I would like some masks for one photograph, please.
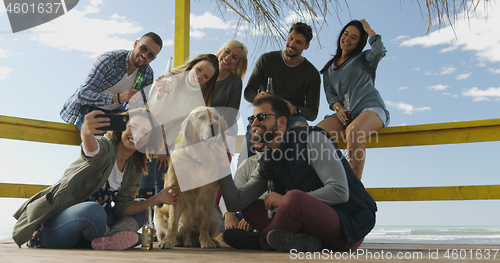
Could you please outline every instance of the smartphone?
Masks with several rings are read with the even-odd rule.
[[[99,118],[103,117],[105,118],[109,118],[110,122],[109,121],[110,125],[108,126],[97,128],[99,130],[103,130],[108,131],[106,130],[119,131],[123,131],[126,129],[126,125],[128,121],[128,116],[124,115],[110,114],[100,114],[93,117],[95,118]]]

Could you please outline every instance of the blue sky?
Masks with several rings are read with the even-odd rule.
[[[439,29],[434,25],[426,36],[426,21],[422,16],[417,3],[413,1],[358,0],[350,3],[348,10],[344,5],[338,17],[334,14],[324,18],[328,23],[313,39],[309,49],[302,53],[318,68],[322,68],[335,50],[335,42],[342,26],[352,19],[366,19],[382,38],[388,53],[378,66],[376,84],[391,114],[391,126],[422,124],[499,118],[500,106],[500,7],[496,3],[480,4],[475,15],[466,20],[462,14],[458,16],[453,30],[449,25]],[[157,77],[165,67],[169,56],[173,56],[174,1],[146,0],[141,1],[117,0],[80,0],[76,8],[49,23],[13,34],[3,4],[0,8],[0,114],[10,116],[61,122],[59,113],[64,103],[81,84],[98,54],[115,49],[131,49],[134,40],[150,30],[157,33],[164,39],[164,47],[156,60],[151,63]],[[366,187],[387,187],[499,184],[497,142],[470,144],[369,149],[363,181]],[[455,201],[451,202],[379,202],[378,225],[498,225],[500,201]],[[26,142],[0,139],[0,182],[50,184],[55,183],[79,153],[79,147]],[[236,35],[237,17],[232,11],[226,11],[223,19],[215,3],[200,0],[191,2],[191,33],[190,54],[215,53],[222,44],[233,37],[246,43],[250,51],[249,68],[242,86],[245,86],[255,61],[261,53],[284,48],[284,41],[278,45],[256,49],[260,36],[247,33],[245,23]],[[0,218],[0,224],[14,224],[12,214],[24,200],[1,198],[0,205],[4,208]],[[330,114],[323,91],[319,115],[312,124],[317,124],[326,114]],[[250,104],[242,99],[240,114],[245,117],[251,114]],[[284,11],[290,25],[295,18],[293,14]]]

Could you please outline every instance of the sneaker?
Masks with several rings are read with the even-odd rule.
[[[119,232],[111,236],[102,237],[93,239],[91,243],[92,248],[96,250],[124,250],[132,247],[136,245],[139,240],[138,236],[136,232],[126,231],[122,231],[124,232]]]
[[[260,239],[261,233],[255,232],[250,232],[240,229],[232,228],[234,229],[228,229],[223,232],[222,237],[223,241],[228,245],[235,248],[240,249],[250,249],[261,250],[262,248],[260,244]]]
[[[321,251],[322,247],[322,243],[319,237],[312,235],[301,233],[297,233],[290,230],[284,229],[276,229],[270,231],[267,236],[267,241],[270,246],[279,251],[289,253],[293,248],[298,252],[317,252]]]

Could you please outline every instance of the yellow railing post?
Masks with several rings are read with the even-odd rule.
[[[175,0],[175,26],[174,49],[174,67],[181,66],[189,56],[190,25],[190,0]]]

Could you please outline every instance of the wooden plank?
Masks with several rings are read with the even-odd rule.
[[[500,185],[479,185],[475,186],[457,186],[435,187],[414,187],[392,188],[367,188],[367,191],[373,196],[376,201],[431,201],[470,200],[491,200],[500,199]],[[0,183],[0,197],[15,198],[28,198],[49,186],[47,185],[12,184],[6,183]]]
[[[174,47],[174,67],[182,65],[189,56],[190,34],[190,0],[175,0],[175,24]]]
[[[429,201],[462,200],[485,200],[500,199],[500,185],[478,185],[474,186],[454,186],[432,187],[415,187],[393,188],[367,188],[367,190],[373,197],[377,201]]]
[[[28,198],[45,189],[50,186],[48,185],[38,185],[22,184],[0,183],[0,199],[1,197],[12,198]]]
[[[366,148],[396,147],[431,145],[465,143],[495,141],[500,141],[500,119],[490,119],[488,120],[468,121],[419,125],[388,127],[380,130],[373,135],[365,139]],[[339,148],[345,149],[346,145],[345,141],[338,141]]]
[[[73,145],[79,145],[81,141],[79,133],[76,129],[75,125],[70,124],[28,119],[15,117],[3,116],[0,115],[0,138],[40,142]]]
[[[433,124],[391,127],[381,129],[377,134],[370,137],[365,140],[367,148],[396,147],[446,144],[497,141],[500,141],[500,119],[493,119],[489,120],[473,121]],[[79,145],[81,141],[77,130],[74,125],[64,123],[60,123],[4,116],[0,116],[0,138],[23,140],[41,142],[74,145]],[[237,152],[239,152],[244,135],[239,135],[237,139]],[[345,148],[346,146],[345,142],[341,141],[338,147]]]

